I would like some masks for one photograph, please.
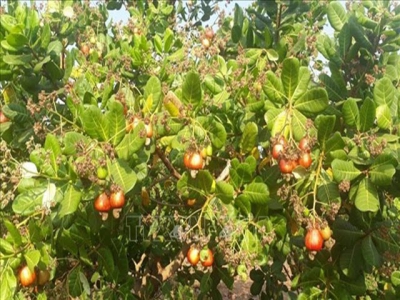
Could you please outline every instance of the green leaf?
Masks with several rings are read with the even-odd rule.
[[[363,264],[362,254],[360,245],[359,244],[355,244],[352,248],[347,249],[343,250],[343,251],[340,256],[339,264],[342,271],[347,277],[352,278],[356,278]]]
[[[373,101],[368,97],[363,101],[363,103],[360,109],[360,130],[361,132],[365,132],[372,128],[374,124],[375,118],[375,105]]]
[[[46,189],[46,187],[36,187],[38,188],[34,188],[30,189],[23,193],[18,195],[17,196],[12,203],[12,208],[14,212],[14,213],[19,214],[25,216],[29,215],[35,212],[37,208],[41,206],[42,202],[42,196]]]
[[[51,31],[49,23],[44,23],[46,24],[42,27],[41,40],[41,48],[46,49],[47,49],[48,46],[51,40]]]
[[[108,135],[111,140],[111,144],[115,146],[119,144],[122,139],[124,138],[126,130],[126,124],[123,111],[123,107],[121,103],[117,101],[114,101],[109,104],[109,110],[104,117],[109,129]]]
[[[20,246],[22,243],[22,238],[20,233],[16,226],[9,220],[8,219],[4,219],[4,224],[8,231],[12,239],[13,244],[17,246]]]
[[[99,249],[97,253],[98,254],[99,262],[101,262],[102,267],[104,268],[109,276],[111,276],[114,270],[114,260],[111,252],[109,248],[107,248],[103,247]]]
[[[225,128],[222,124],[216,121],[213,121],[210,128],[208,129],[210,133],[210,136],[212,144],[216,149],[220,149],[224,146],[226,141],[227,135]]]
[[[252,177],[251,173],[252,174],[250,165],[245,163],[241,163],[243,164],[240,164],[236,167],[232,166],[230,170],[230,176],[235,188],[237,189],[241,188],[243,184],[250,182]]]
[[[50,163],[52,167],[55,172],[56,175],[59,169],[58,165],[57,160],[61,155],[61,148],[57,139],[57,137],[52,134],[48,133],[50,134],[47,134],[44,146],[44,149],[48,151],[50,155]]]
[[[351,44],[351,40],[352,36],[351,35],[350,28],[349,24],[345,23],[341,29],[339,34],[338,35],[339,49],[340,57],[345,58],[347,54]]]
[[[11,65],[27,65],[33,60],[33,56],[32,54],[18,55],[12,55],[8,54],[10,55],[5,55],[3,56],[3,60],[6,64]]]
[[[343,117],[346,124],[351,127],[353,126],[359,129],[360,119],[360,113],[357,104],[356,99],[352,98],[349,98],[344,102],[342,111],[343,113]]]
[[[164,52],[166,52],[166,53],[170,51],[173,41],[174,36],[173,31],[169,28],[167,28],[164,34]]]
[[[400,285],[400,271],[394,271],[391,275],[391,281],[393,285],[397,287],[398,286]]]
[[[244,189],[243,194],[247,196],[247,197],[251,203],[261,204],[265,204],[268,203],[269,197],[269,191],[267,185],[263,183],[259,182],[253,182],[246,186],[245,191]]]
[[[146,113],[148,112],[152,113],[156,111],[159,107],[162,99],[162,89],[160,80],[155,76],[152,76],[147,82],[145,87],[144,90],[144,99],[149,99],[147,98],[152,97],[152,101],[151,105],[149,105],[145,111]]]
[[[349,247],[353,245],[365,236],[365,234],[360,230],[349,222],[342,219],[336,219],[333,225],[333,231],[336,242]]]
[[[70,184],[69,184],[60,205],[59,214],[60,218],[61,218],[69,214],[70,214],[74,213],[77,209],[81,200],[81,193],[74,185]]]
[[[41,255],[39,250],[33,250],[26,252],[24,255],[24,257],[28,266],[31,271],[34,271],[35,266],[36,267],[40,260]]]
[[[283,109],[271,109],[266,112],[265,116],[265,120],[269,129],[271,130],[271,136],[275,136],[277,134],[281,134],[285,136],[289,133],[289,126],[287,126],[288,118],[288,114],[287,110]]]
[[[258,253],[260,246],[260,242],[257,237],[257,236],[252,234],[251,231],[247,230],[245,230],[242,241],[241,242],[241,249],[247,253]]]
[[[47,54],[51,54],[52,53],[58,56],[59,55],[60,55],[63,50],[63,46],[61,42],[59,40],[55,40],[55,41],[50,42],[47,48]]]
[[[71,131],[69,132],[67,132],[64,137],[64,147],[65,145],[63,152],[66,155],[72,155],[76,154],[76,144],[79,142],[87,143],[87,137],[86,137],[80,133],[79,133]]]
[[[193,192],[197,195],[203,195],[207,193],[210,193],[212,185],[214,180],[211,174],[208,170],[201,170],[197,173],[196,178],[193,178],[186,173],[182,176],[177,185],[178,189],[184,191]]]
[[[3,269],[3,265],[2,267],[2,271],[0,274],[0,300],[5,300],[14,299],[13,297],[17,287],[17,279],[12,268],[8,265],[6,265]],[[2,14],[2,17],[7,15]],[[1,17],[0,20],[2,19]]]
[[[336,31],[340,31],[344,25],[347,21],[346,11],[342,5],[339,1],[334,1],[330,3],[327,10],[327,13],[328,19],[331,25]]]
[[[362,240],[362,244],[361,247],[364,260],[371,266],[378,267],[380,266],[382,262],[382,258],[378,252],[378,251],[374,244],[370,235],[368,235]]]
[[[242,194],[235,199],[235,205],[241,210],[243,214],[247,216],[247,215],[251,213],[251,204],[249,200],[246,195]]]
[[[322,88],[315,88],[310,90],[309,90],[301,97],[295,102],[294,107],[303,113],[308,113],[315,114],[321,112],[328,107],[328,96],[326,90]]]
[[[278,61],[279,59],[279,54],[273,49],[266,49],[266,53],[269,61]]]
[[[78,267],[73,269],[68,275],[68,292],[71,297],[76,297],[80,298],[84,291],[83,285],[80,278],[81,271],[81,267],[79,265]]]
[[[375,186],[374,186],[369,178],[364,178],[359,184],[357,190],[355,198],[355,205],[357,209],[363,212],[367,212],[368,211],[372,212],[376,212],[379,210],[380,206],[378,195],[378,193]]]
[[[295,91],[298,84],[299,74],[299,60],[296,58],[287,58],[283,61],[283,65],[281,78],[283,87],[285,92],[288,99],[292,99],[292,97]]]
[[[388,186],[392,183],[392,179],[395,173],[396,173],[396,169],[392,163],[393,162],[393,158],[391,155],[387,154],[381,154],[376,158],[369,171],[370,178],[372,183],[379,186]]]
[[[304,133],[306,129],[307,118],[300,112],[296,109],[293,109],[293,112],[291,120],[291,124],[292,128],[293,136],[295,140],[300,140],[303,136],[304,138]]]
[[[257,142],[258,134],[258,129],[257,124],[253,122],[250,122],[245,125],[240,143],[241,153],[246,154],[252,151],[252,149],[256,146]]]
[[[353,16],[349,18],[349,22],[350,28],[352,35],[359,44],[360,44],[361,48],[363,48],[367,50],[371,53],[373,53],[373,47],[371,43],[367,38],[367,36],[364,30],[361,26],[362,25],[358,24],[357,19]]]
[[[322,146],[322,148],[325,148],[325,144],[328,139],[332,133],[335,125],[336,117],[333,115],[320,115],[316,118],[315,123],[315,125],[318,130],[318,140],[319,142]]]
[[[0,17],[0,22],[1,26],[5,28],[8,32],[14,32],[15,27],[19,24],[18,23],[17,19],[10,15],[6,14],[2,14],[1,19]]]
[[[102,141],[107,141],[109,137],[108,135],[109,133],[108,124],[106,120],[99,107],[91,105],[82,113],[82,121],[83,127],[85,131],[90,137],[94,138],[98,138]]]
[[[226,204],[229,204],[233,199],[234,194],[234,190],[233,186],[228,183],[221,181],[217,181],[216,184],[215,196],[220,199],[222,199],[220,200]]]
[[[274,104],[277,103],[284,103],[284,92],[282,83],[281,79],[276,76],[275,73],[270,70],[268,70],[266,74],[266,79],[263,86],[263,90],[264,92],[267,96]]]
[[[323,83],[327,91],[330,100],[335,101],[341,101],[341,100],[346,98],[347,94],[346,90],[341,89],[336,81],[326,74],[322,73],[319,76],[320,81]]]
[[[11,47],[19,48],[23,47],[28,44],[28,40],[24,35],[17,33],[12,33],[8,35],[6,39],[9,45],[13,46]]]
[[[119,158],[126,160],[130,160],[129,159],[134,153],[143,148],[144,143],[145,145],[146,138],[145,134],[141,134],[145,131],[145,127],[143,122],[139,122],[139,123],[134,129],[134,130],[126,134],[125,135],[123,139],[118,145],[115,150]]]
[[[137,179],[136,173],[129,167],[128,163],[123,160],[119,159],[117,159],[112,162],[108,160],[108,168],[110,171],[111,177],[113,181],[123,189],[124,193],[127,193],[135,186]]]
[[[0,238],[0,254],[13,254],[15,252],[14,248],[12,244],[6,240],[2,238]]]
[[[205,86],[215,95],[216,95],[222,92],[223,90],[223,89],[219,83],[218,84],[215,78],[214,80],[214,77],[208,74],[205,77],[204,82]]]
[[[199,104],[202,98],[201,87],[200,77],[198,73],[193,72],[189,72],[186,76],[185,80],[182,86],[182,95],[184,103]]]
[[[317,198],[322,202],[327,203],[331,203],[336,201],[339,199],[340,201],[340,195],[339,190],[337,184],[333,183],[334,182],[330,182],[325,184],[318,186],[317,193]]]
[[[332,162],[332,168],[333,176],[336,182],[340,182],[344,180],[346,180],[350,181],[358,177],[361,173],[361,171],[354,167],[354,166],[353,162],[349,161],[344,161],[336,159]]]
[[[389,108],[395,99],[395,93],[396,91],[394,86],[393,85],[391,80],[387,77],[384,77],[376,81],[373,93],[375,104],[376,102],[377,106],[385,105],[386,104]]]
[[[311,78],[311,75],[309,70],[308,67],[300,67],[299,71],[298,80],[298,84],[293,94],[292,100],[295,102],[298,99],[307,92],[309,83]]]
[[[382,104],[384,105],[381,105],[376,108],[376,112],[377,124],[379,128],[384,129],[388,129],[392,126],[392,122],[390,109],[387,104]]]

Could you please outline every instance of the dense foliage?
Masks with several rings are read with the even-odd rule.
[[[399,141],[400,83],[400,5],[394,1],[372,0],[347,3],[324,1],[259,1],[245,9],[236,4],[231,17],[221,10],[225,3],[208,0],[177,1],[113,0],[92,6],[86,1],[49,1],[44,8],[8,0],[0,10],[1,161],[0,222],[0,299],[149,299],[163,295],[164,299],[221,299],[220,283],[231,289],[235,280],[251,280],[251,293],[265,299],[282,299],[285,295],[293,299],[351,299],[361,295],[372,299],[398,299],[400,295],[400,145]],[[129,20],[118,24],[107,22],[109,11],[123,8],[129,12]],[[212,30],[203,26],[210,17],[217,18]]]

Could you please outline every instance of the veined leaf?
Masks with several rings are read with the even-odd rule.
[[[189,72],[186,76],[185,80],[182,87],[182,93],[183,101],[187,103],[198,104],[201,100],[202,96],[201,95],[201,87],[200,78],[198,74],[194,72]]]
[[[297,58],[286,58],[283,62],[282,74],[281,76],[282,84],[286,94],[287,98],[291,100],[298,84],[299,74],[299,62]]]
[[[126,128],[126,124],[123,112],[123,107],[121,103],[117,101],[112,101],[114,102],[109,103],[109,110],[104,116],[108,125],[109,130],[108,135],[111,140],[111,144],[115,146],[120,142],[125,135]]]
[[[340,56],[343,58],[345,58],[350,47],[351,43],[351,38],[352,38],[349,25],[346,22],[342,27],[339,34],[338,33],[339,50]]]
[[[375,105],[373,101],[368,97],[363,101],[363,103],[360,109],[360,130],[361,132],[365,132],[367,131],[373,126],[375,118]]]
[[[294,108],[298,109],[300,112],[305,113],[313,114],[318,113],[324,110],[328,105],[328,96],[326,90],[322,88],[317,88],[309,90],[308,90],[305,94],[296,101],[294,105]]]
[[[332,163],[332,170],[335,181],[340,182],[344,180],[346,180],[350,181],[354,179],[360,175],[361,171],[357,169],[351,161],[346,161],[335,159]]]
[[[389,108],[390,107],[395,98],[395,88],[393,85],[391,80],[387,77],[383,77],[376,82],[375,85],[373,93],[374,95],[374,100],[378,107],[379,106],[386,104]]]
[[[376,113],[377,123],[378,127],[384,129],[388,129],[392,126],[392,122],[390,108],[385,104],[381,105],[376,108]]]
[[[378,195],[378,193],[375,186],[374,186],[369,178],[366,178],[362,179],[358,186],[358,187],[355,198],[355,205],[357,209],[363,212],[369,211],[372,212],[377,212],[379,209],[380,205]]]
[[[74,213],[77,209],[81,199],[81,192],[74,186],[73,185],[69,185],[64,195],[64,197],[62,201],[61,201],[59,213],[60,218],[64,217],[66,215]]]
[[[240,145],[241,151],[244,155],[245,154],[249,153],[255,146],[257,144],[258,130],[257,124],[253,122],[248,122],[245,126],[241,140]]]
[[[45,150],[46,150],[50,151],[50,159],[51,165],[53,169],[55,172],[55,176],[57,176],[58,166],[57,160],[58,158],[61,154],[61,148],[57,139],[53,134],[47,134],[45,144],[44,146]]]
[[[340,254],[340,257],[339,264],[342,271],[345,275],[351,278],[356,278],[358,275],[363,263],[361,248],[359,244],[355,244],[353,247],[345,250]]]
[[[109,133],[107,121],[105,119],[99,108],[93,105],[91,105],[83,112],[82,117],[82,121],[83,127],[85,131],[90,137],[94,138],[98,138],[103,141],[107,141],[109,136],[108,135]]]
[[[372,266],[378,267],[380,266],[382,262],[382,258],[372,240],[371,236],[369,235],[362,240],[361,250],[362,248],[362,254],[364,258],[364,259],[368,264]]]
[[[315,124],[318,130],[317,135],[318,133],[318,140],[319,142],[322,146],[322,148],[325,148],[325,144],[328,139],[332,133],[335,124],[336,118],[334,115],[320,115],[315,119]]]
[[[354,126],[358,129],[359,129],[360,119],[360,115],[356,100],[353,98],[349,98],[344,102],[342,112],[343,112],[343,116],[345,123],[349,126]]]
[[[264,92],[271,101],[273,103],[279,103],[283,104],[284,102],[284,92],[282,83],[281,79],[276,76],[273,72],[269,70],[266,74],[267,79],[264,84],[263,89]]]
[[[299,71],[298,80],[298,84],[293,94],[292,100],[295,102],[298,99],[304,94],[307,92],[311,76],[308,67],[300,67]]]
[[[149,112],[152,113],[156,111],[160,104],[160,102],[162,98],[162,89],[160,80],[155,76],[153,76],[148,80],[144,89],[144,97],[146,100],[145,112]]]
[[[344,25],[347,21],[346,11],[342,5],[339,1],[334,1],[330,3],[327,10],[327,13],[328,19],[331,25],[336,31],[340,31]]]
[[[268,203],[269,197],[269,192],[268,188],[266,184],[261,182],[253,182],[246,186],[246,187],[244,191],[243,190],[243,194],[247,196],[247,197],[251,203],[264,204]]]
[[[371,167],[369,172],[372,183],[381,186],[387,186],[392,183],[392,179],[396,171],[394,164],[397,164],[397,162],[391,155],[387,154],[380,154],[375,160]]]
[[[110,171],[111,176],[114,182],[118,185],[123,189],[124,193],[127,193],[135,186],[137,179],[136,173],[129,167],[128,163],[123,160],[119,159],[116,159],[116,160],[112,162],[108,160],[108,168]]]

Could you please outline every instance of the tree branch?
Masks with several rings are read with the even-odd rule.
[[[182,177],[180,173],[176,171],[176,170],[171,163],[158,146],[156,146],[156,153],[160,158],[164,164],[171,173],[175,178],[179,179]]]

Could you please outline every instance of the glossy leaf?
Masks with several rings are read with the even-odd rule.
[[[81,193],[75,186],[71,185],[70,184],[67,188],[66,192],[65,192],[63,200],[61,201],[59,213],[60,218],[61,218],[69,214],[70,214],[74,213],[77,209],[81,200]]]
[[[379,106],[384,105],[386,104],[389,108],[395,99],[395,89],[391,81],[388,77],[384,77],[375,82],[375,86],[373,92],[374,96],[374,100],[378,107]]]
[[[369,172],[371,180],[372,183],[379,186],[387,186],[391,184],[392,183],[392,179],[394,175],[396,172],[393,162],[396,162],[396,160],[393,160],[393,157],[387,154],[380,154],[375,160],[373,164],[372,164]]]
[[[61,154],[61,148],[57,139],[53,134],[47,134],[45,142],[44,147],[45,150],[49,151],[50,157],[50,162],[52,167],[56,175],[59,168],[57,161]]]
[[[108,168],[110,171],[111,177],[114,182],[120,187],[121,187],[124,192],[125,193],[129,192],[135,185],[137,180],[137,177],[135,173],[124,160],[120,159],[116,159],[114,162],[108,161]]]
[[[189,72],[186,76],[184,82],[182,86],[182,92],[183,100],[185,103],[198,104],[201,100],[202,98],[201,93],[201,89],[200,78],[198,74],[194,72]]]
[[[352,98],[349,98],[344,102],[342,112],[343,112],[343,116],[345,123],[349,126],[353,126],[357,128],[359,128],[360,120],[360,113],[357,104],[356,99]]]
[[[309,69],[306,67],[300,67],[299,69],[299,73],[298,84],[294,92],[292,98],[294,102],[307,92],[309,83],[310,83],[311,75]]]
[[[330,136],[332,134],[336,119],[337,118],[333,115],[328,116],[324,115],[321,115],[316,118],[315,124],[318,131],[318,140],[321,145],[322,143],[322,147],[324,148],[326,142]]]
[[[336,31],[340,31],[346,22],[347,20],[346,12],[344,8],[340,2],[338,1],[334,1],[329,3],[328,7],[327,12],[328,19],[331,25]]]
[[[355,278],[357,277],[363,263],[363,262],[360,244],[356,244],[351,248],[345,250],[341,253],[339,262],[341,270],[346,276],[351,278]]]
[[[298,84],[299,76],[299,62],[297,58],[288,58],[283,61],[283,66],[281,78],[283,87],[285,92],[288,99],[292,99],[294,93]]]
[[[335,181],[340,182],[346,180],[350,181],[358,177],[361,173],[361,171],[354,167],[354,166],[353,162],[349,161],[344,161],[336,159],[332,162],[332,170]]]
[[[369,98],[367,97],[363,102],[360,108],[360,131],[365,132],[369,130],[373,126],[375,119],[375,105],[373,101]]]
[[[373,266],[377,267],[381,266],[382,258],[374,244],[370,235],[368,235],[362,240],[362,244],[361,247],[364,260],[370,265]]]
[[[281,79],[276,76],[272,71],[268,70],[266,74],[267,80],[264,82],[263,89],[264,92],[270,100],[274,103],[284,103],[283,99],[284,95],[284,92],[282,83]]]
[[[144,88],[144,98],[148,100],[150,96],[152,100],[151,104],[147,105],[145,111],[146,112],[152,113],[156,111],[160,105],[162,98],[161,82],[160,81],[156,76],[152,76],[147,82],[146,86]]]
[[[244,128],[243,133],[240,144],[241,152],[245,154],[248,153],[256,146],[257,142],[258,132],[258,128],[257,126],[254,122],[250,122],[246,124]]]
[[[38,264],[40,260],[41,255],[39,250],[33,250],[26,252],[24,255],[25,260],[30,270],[33,271],[34,269]]]
[[[246,186],[246,187],[243,192],[243,194],[247,196],[247,197],[251,203],[261,204],[265,204],[268,202],[269,198],[269,191],[267,185],[263,183],[255,182],[253,182]]]
[[[367,212],[368,211],[372,212],[376,212],[379,210],[380,206],[378,195],[378,193],[375,186],[374,186],[369,178],[364,178],[359,184],[357,190],[357,192],[355,198],[355,205],[357,209],[363,212]]]
[[[377,125],[382,129],[388,129],[392,126],[392,122],[390,109],[386,104],[382,104],[384,105],[381,105],[376,108],[376,113]]]
[[[222,199],[220,200],[226,204],[229,204],[233,199],[234,195],[234,191],[233,186],[228,183],[221,181],[217,181],[216,183],[215,196],[220,199]]]
[[[315,114],[320,112],[324,110],[328,105],[328,96],[326,90],[321,88],[317,88],[309,90],[295,102],[294,107],[303,113]]]

